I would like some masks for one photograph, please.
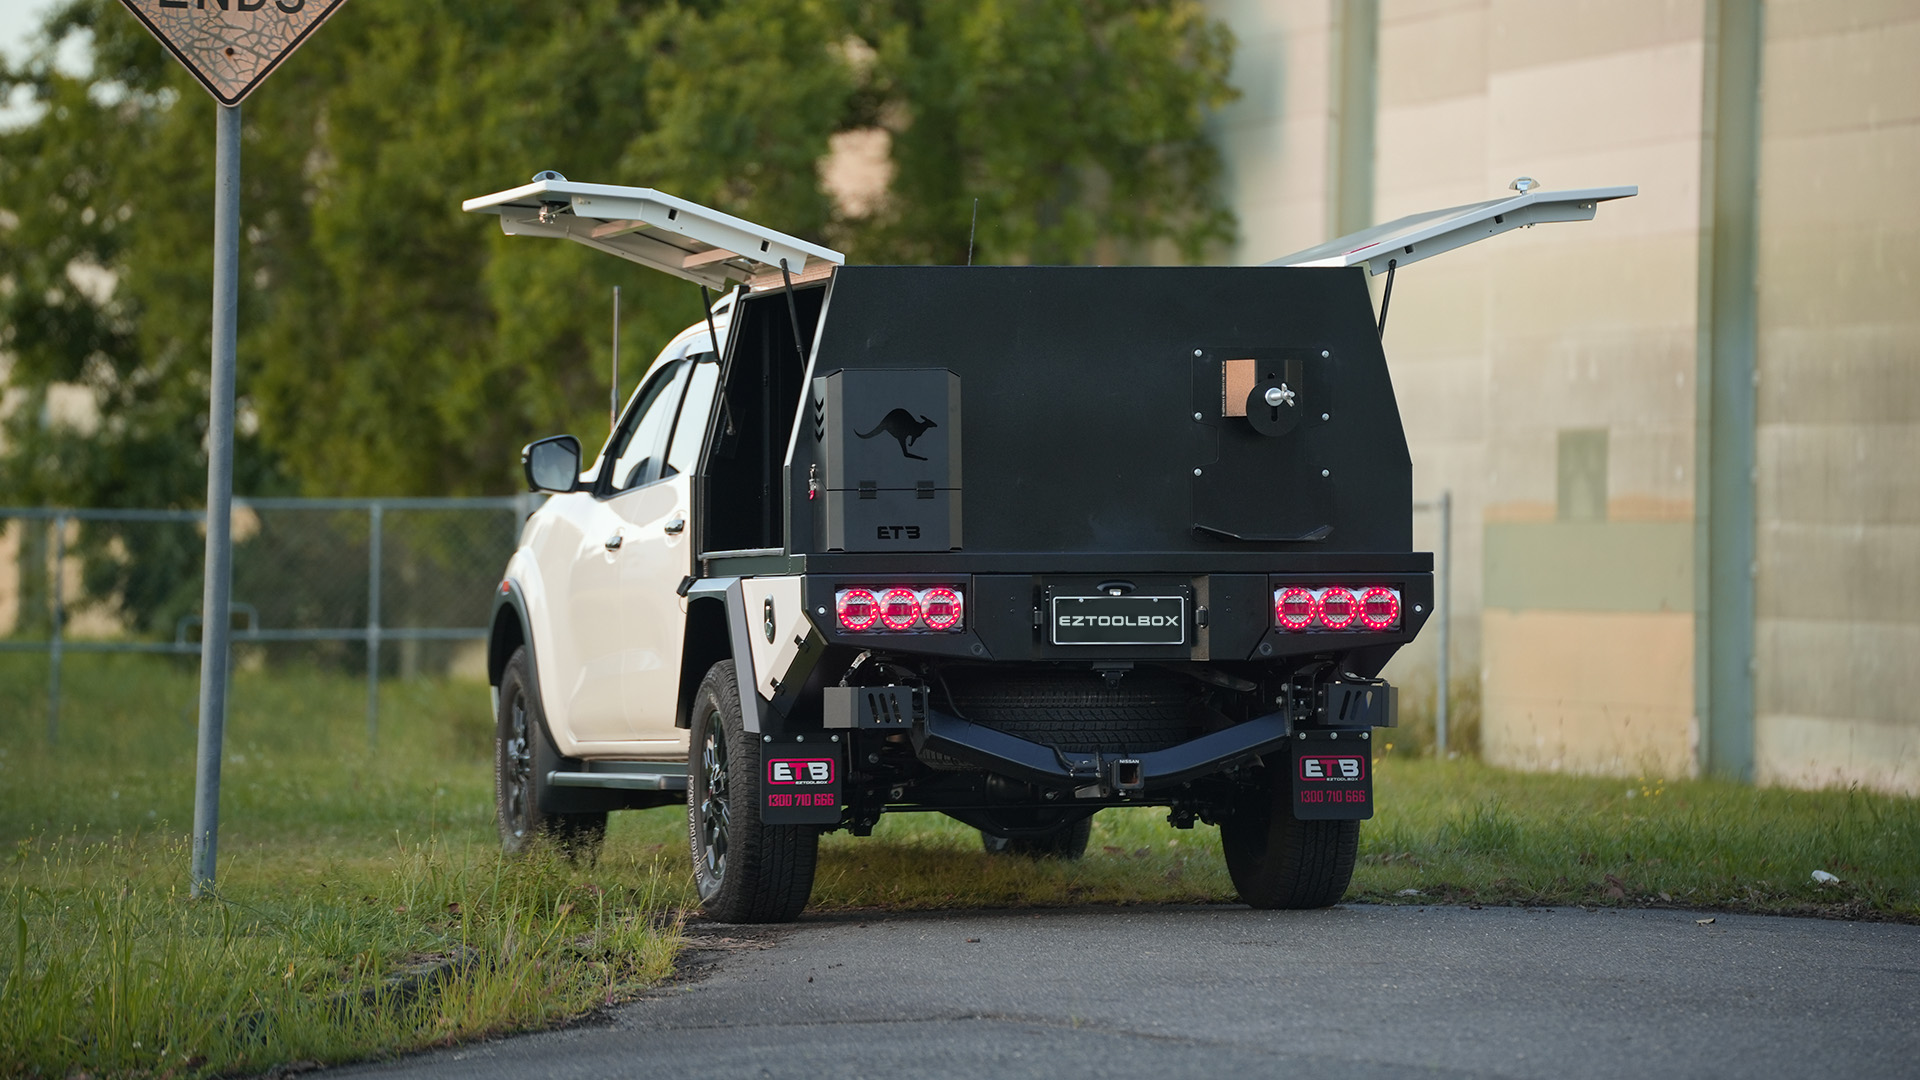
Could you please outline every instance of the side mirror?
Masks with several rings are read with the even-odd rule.
[[[530,491],[560,493],[573,492],[579,487],[578,478],[581,467],[581,447],[579,441],[571,435],[561,435],[540,440],[528,445],[522,450],[522,465]]]

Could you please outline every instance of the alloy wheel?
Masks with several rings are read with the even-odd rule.
[[[716,882],[723,879],[728,849],[729,816],[728,799],[729,789],[727,749],[721,729],[721,719],[717,713],[708,718],[702,756],[704,785],[698,810],[702,854],[707,875]]]
[[[504,751],[504,773],[507,825],[516,840],[525,840],[530,830],[532,756],[530,747],[527,700],[523,690],[514,694],[509,707],[509,729]]]

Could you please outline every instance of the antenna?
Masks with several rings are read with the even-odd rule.
[[[975,197],[973,201],[972,220],[970,225],[967,264],[970,267],[974,248],[975,235],[977,230],[978,206],[979,198]]]
[[[620,288],[617,284],[613,289],[613,330],[611,355],[610,422],[610,429],[617,424],[618,412],[620,324]]]

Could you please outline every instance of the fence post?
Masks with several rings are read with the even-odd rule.
[[[1438,502],[1440,518],[1440,556],[1439,591],[1436,613],[1439,621],[1435,721],[1436,756],[1442,758],[1447,755],[1450,687],[1451,555],[1452,538],[1451,525],[1452,499],[1450,489],[1441,491]]]
[[[368,614],[366,637],[367,659],[367,734],[369,749],[376,747],[378,724],[378,693],[381,638],[381,587],[383,532],[383,507],[379,502],[370,503]]]
[[[53,555],[50,573],[51,624],[49,646],[50,673],[49,678],[49,707],[47,723],[47,738],[49,746],[57,745],[61,702],[64,616],[64,575],[66,515],[57,513],[53,520]]]

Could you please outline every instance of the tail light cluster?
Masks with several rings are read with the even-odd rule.
[[[894,634],[958,632],[964,629],[964,603],[960,589],[944,586],[917,589],[902,586],[887,588],[850,587],[836,591],[837,618],[841,629],[850,633],[887,633]]]
[[[1283,630],[1299,632],[1317,629],[1327,631],[1385,631],[1397,628],[1401,621],[1401,597],[1398,590],[1379,586],[1354,589],[1341,586],[1318,587],[1286,586],[1274,592],[1274,612],[1277,625]]]

